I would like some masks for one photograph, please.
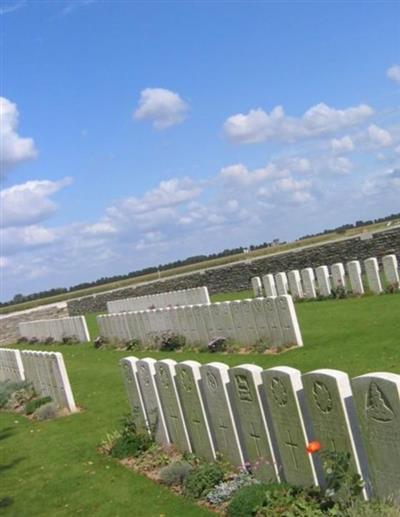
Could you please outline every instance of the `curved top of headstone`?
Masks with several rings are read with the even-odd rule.
[[[330,369],[317,369],[303,374],[303,377],[312,376],[319,376],[331,378],[334,378],[340,388],[340,393],[345,397],[352,395],[350,381],[348,374],[340,370]]]

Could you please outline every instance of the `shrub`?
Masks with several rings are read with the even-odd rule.
[[[388,284],[384,290],[385,293],[389,294],[393,294],[398,292],[400,288],[400,287],[399,283],[390,283],[392,284]]]
[[[238,491],[242,487],[254,484],[259,484],[260,482],[251,476],[248,471],[244,470],[234,477],[234,478],[227,481],[222,481],[210,491],[207,495],[207,501],[215,505],[221,504],[231,498],[234,493]]]
[[[94,348],[98,349],[102,347],[105,342],[105,339],[103,337],[99,336],[97,336],[93,342],[93,344]]]
[[[58,412],[58,406],[53,402],[49,402],[45,404],[36,409],[32,416],[37,420],[41,421],[56,417]]]
[[[331,294],[332,298],[339,299],[343,299],[348,297],[347,291],[346,291],[345,287],[341,286],[337,286],[339,287],[333,288],[331,290]]]
[[[220,465],[216,463],[205,463],[207,464],[202,464],[193,469],[186,478],[184,484],[184,492],[186,496],[196,499],[206,496],[209,491],[214,487],[223,479],[224,473]]]
[[[227,515],[230,517],[251,517],[255,515],[258,508],[264,504],[266,496],[266,491],[269,485],[261,484],[254,484],[252,485],[246,486],[238,490],[234,495],[227,509]]]
[[[257,512],[257,516],[261,517],[280,516],[284,517],[288,516],[293,517],[322,517],[327,514],[320,509],[318,494],[318,490],[312,489],[307,492],[297,488],[285,485],[278,485],[275,484],[267,486],[264,495],[264,501]],[[343,514],[329,513],[332,515],[341,515]]]
[[[125,348],[126,348],[127,351],[141,350],[142,346],[141,345],[141,341],[138,339],[133,339],[129,341],[128,341]]]
[[[22,336],[23,337],[19,337],[17,341],[17,343],[21,344],[22,343],[27,343],[28,341],[28,339],[26,337]]]
[[[35,395],[33,387],[31,383],[25,381],[15,382],[8,380],[0,383],[0,408],[4,408],[13,409],[20,406],[26,402],[32,399]]]
[[[189,474],[193,469],[193,468],[188,462],[180,460],[170,464],[159,471],[160,481],[167,486],[178,485],[182,485]]]
[[[162,351],[174,351],[179,349],[185,346],[186,340],[184,336],[172,333],[173,332],[166,332],[161,335],[159,349]]]
[[[222,337],[217,337],[212,339],[212,340],[208,345],[208,351],[213,353],[217,352],[221,352],[225,351],[227,346],[226,342],[226,338],[221,336]]]
[[[34,337],[33,336],[30,340],[29,338],[29,343],[32,344],[37,344],[39,342],[38,338]]]
[[[39,407],[52,401],[52,397],[48,396],[45,397],[38,398],[28,401],[25,405],[25,412],[28,416],[29,415],[35,412]]]
[[[50,336],[48,337],[44,340],[44,344],[53,344],[55,341],[53,337]]]
[[[344,517],[398,517],[400,514],[400,508],[388,502],[380,501],[373,501],[367,502],[358,500],[354,502],[347,510]]]
[[[131,456],[136,457],[138,456],[150,448],[154,442],[148,433],[138,431],[134,415],[130,415],[122,418],[122,429],[110,451],[112,456],[120,459]]]

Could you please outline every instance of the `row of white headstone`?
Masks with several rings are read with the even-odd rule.
[[[50,396],[59,408],[64,408],[71,412],[76,412],[76,407],[64,361],[62,354],[58,352],[47,352],[10,349],[6,348],[0,348],[0,381],[10,381],[17,382],[26,381],[32,383],[35,391],[38,396]]]
[[[100,336],[109,339],[115,339],[123,341],[137,339],[143,344],[150,346],[156,342],[157,338],[168,332],[185,337],[186,343],[196,345],[205,346],[217,337],[224,337],[244,345],[250,345],[265,341],[269,346],[277,347],[293,345],[303,346],[302,338],[293,302],[290,295],[283,296],[212,303],[204,305],[194,305],[116,314],[98,315],[97,320]]]
[[[152,433],[158,443],[173,443],[179,450],[192,452],[211,461],[220,453],[235,466],[249,464],[256,476],[264,480],[287,482],[296,486],[325,485],[319,455],[307,454],[306,447],[311,440],[319,440],[323,450],[351,453],[351,469],[365,480],[364,496],[392,497],[400,503],[400,375],[389,373],[373,373],[350,379],[346,373],[330,369],[317,370],[301,375],[301,371],[287,367],[279,367],[266,370],[254,365],[243,365],[231,368],[222,363],[201,364],[195,361],[176,362],[168,359],[157,361],[150,358],[140,360],[134,357],[127,357],[120,361],[129,402],[138,428]]]
[[[364,268],[368,285],[364,287],[361,264],[356,260],[348,262],[345,267],[343,263],[335,263],[329,268],[325,264],[314,269],[310,267],[300,270],[293,270],[287,273],[267,274],[261,277],[252,277],[251,282],[253,290],[255,296],[275,296],[289,293],[296,299],[314,299],[319,296],[329,297],[334,289],[342,288],[346,290],[349,284],[353,294],[360,295],[364,294],[366,288],[376,294],[381,294],[384,290],[381,278],[378,261],[375,257],[364,260]],[[383,270],[387,284],[396,290],[400,289],[399,267],[396,255],[385,255],[382,260]]]
[[[90,341],[90,337],[85,317],[83,316],[75,316],[73,317],[69,317],[54,319],[38,320],[19,323],[19,332],[20,336],[29,339],[37,338],[40,341],[44,341],[48,338],[52,338],[55,342],[61,342],[65,338],[73,338],[80,342],[86,342]]]
[[[169,306],[180,306],[202,304],[210,304],[210,299],[207,287],[201,287],[179,290],[144,296],[139,297],[135,297],[107,302],[107,313],[118,313],[128,311],[136,311],[145,310],[151,308],[163,308]]]

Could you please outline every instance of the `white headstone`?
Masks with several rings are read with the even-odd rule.
[[[175,371],[176,362],[170,359],[155,362],[155,379],[161,404],[163,408],[164,415],[168,433],[172,443],[181,451],[186,451],[191,452],[191,448],[189,438],[185,424],[181,407],[175,383],[176,372]]]
[[[272,344],[272,337],[267,315],[265,303],[266,298],[257,298],[252,301],[253,311],[258,334],[261,341],[266,344],[266,348],[270,348]]]
[[[325,264],[321,266],[317,267],[315,271],[319,290],[319,295],[323,297],[329,297],[331,294],[331,283],[330,279],[329,270]]]
[[[362,280],[361,270],[361,266],[358,260],[350,261],[347,265],[350,282],[351,287],[353,294],[357,294],[360,295],[364,294],[364,288]]]
[[[141,394],[151,432],[157,443],[166,444],[170,442],[165,422],[163,410],[158,394],[154,378],[155,374],[155,360],[151,358],[147,358],[143,359],[139,359],[136,363],[136,373]]]
[[[345,452],[351,455],[350,464],[353,472],[358,473],[362,479],[366,479],[367,475],[365,471],[365,460],[362,456],[362,448],[358,440],[359,434],[358,425],[356,421],[350,381],[347,374],[340,371],[328,369],[322,369],[307,373],[302,376],[305,397],[312,424],[312,439],[320,442],[323,448],[332,451]]]
[[[305,298],[310,299],[314,299],[317,297],[316,293],[315,282],[315,278],[313,269],[310,266],[309,268],[305,268],[301,270],[301,276],[303,285],[304,293]]]
[[[228,366],[222,363],[215,362],[200,366],[200,370],[202,381],[202,390],[205,407],[216,451],[220,453],[233,465],[237,467],[243,466],[244,462],[229,397],[227,388],[229,383]]]
[[[382,260],[383,266],[384,271],[386,279],[388,285],[393,286],[400,288],[400,279],[399,274],[398,263],[396,255],[393,254],[384,256]]]
[[[284,295],[288,294],[288,281],[287,276],[285,272],[280,272],[275,275],[275,281],[277,293],[279,295]]]
[[[277,297],[268,297],[263,300],[264,305],[269,328],[271,337],[271,345],[274,347],[281,347],[284,343],[284,338],[281,326],[277,305],[275,301]]]
[[[276,296],[277,292],[274,277],[272,274],[267,274],[262,277],[263,287],[264,285],[265,294],[267,297],[272,296]]]
[[[200,371],[200,363],[193,361],[185,361],[176,365],[176,384],[188,434],[193,452],[197,455],[211,461],[215,459],[215,452],[202,398],[199,383],[201,378]]]
[[[289,367],[277,367],[262,371],[264,395],[267,401],[268,409],[266,413],[270,415],[270,420],[274,429],[274,434],[279,450],[279,456],[283,469],[283,477],[286,482],[295,486],[310,486],[319,484],[313,458],[306,451],[306,447],[310,440],[307,431],[309,423],[305,422],[304,409],[302,405],[302,384],[300,371]]]
[[[389,373],[370,373],[352,379],[353,390],[361,429],[361,433],[368,460],[369,471],[373,493],[377,497],[381,499],[392,499],[396,503],[400,504],[400,375]]]
[[[294,299],[300,299],[304,298],[303,288],[302,286],[300,272],[297,270],[293,270],[288,273],[288,279],[289,289],[290,293]]]
[[[262,369],[254,365],[241,365],[241,366],[230,368],[229,372],[230,382],[230,393],[233,411],[235,416],[241,446],[245,462],[250,464],[255,476],[265,481],[276,481],[279,477],[274,450],[273,449],[271,437],[264,414],[261,403],[259,390],[262,383],[261,375]]]
[[[343,264],[341,263],[336,263],[331,266],[332,278],[332,283],[334,288],[341,288],[346,289],[345,273],[345,269]]]
[[[365,260],[364,265],[367,277],[367,279],[370,291],[376,294],[381,294],[383,291],[379,271],[379,267],[378,263],[377,258],[373,257]]]
[[[137,379],[137,369],[136,364],[138,360],[136,357],[126,357],[120,360],[121,369],[122,369],[124,383],[133,419],[136,425],[138,431],[150,430],[149,427],[141,393],[140,390]]]
[[[20,351],[12,349],[4,348],[0,348],[0,382],[3,382],[7,380],[16,382],[20,382],[24,380],[24,371]]]
[[[282,295],[284,296],[279,296],[274,299],[276,305],[282,331],[284,344],[289,345],[303,346],[303,342],[293,301],[291,295]]]
[[[262,283],[260,277],[254,277],[251,279],[251,283],[253,291],[254,297],[262,297],[263,295]]]

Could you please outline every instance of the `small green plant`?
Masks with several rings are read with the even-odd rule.
[[[29,415],[33,413],[40,407],[52,401],[52,398],[49,396],[45,396],[47,397],[42,397],[33,399],[29,401],[25,404],[25,414]]]
[[[210,491],[214,487],[224,478],[224,471],[218,463],[212,462],[214,463],[209,463],[201,464],[193,469],[186,478],[184,484],[184,494],[189,497],[194,499],[198,499],[206,496]]]
[[[152,439],[148,433],[138,431],[136,422],[134,416],[130,415],[122,418],[122,429],[120,432],[118,437],[112,447],[110,452],[112,456],[120,459],[131,456],[136,457],[149,449],[154,443]]]
[[[0,383],[0,408],[4,408],[13,410],[17,409],[22,406],[28,401],[32,399],[35,395],[33,387],[31,383],[24,381],[16,382],[7,380]]]
[[[174,351],[180,349],[184,347],[186,342],[186,338],[184,336],[172,333],[173,332],[163,332],[159,338],[159,349],[162,351]]]
[[[381,501],[371,501],[367,502],[360,500],[356,500],[358,501],[353,502],[343,515],[346,517],[399,517],[400,513],[400,507],[393,504],[389,502]]]
[[[286,485],[271,484],[266,487],[265,494],[265,499],[261,506],[257,511],[257,516],[262,517],[280,516],[285,517],[322,517],[327,514],[321,510],[318,498],[318,490],[314,491],[312,489],[308,491],[298,488]],[[333,512],[331,515],[335,515]]]
[[[54,402],[50,402],[43,405],[36,409],[36,410],[32,415],[34,419],[41,421],[50,419],[56,417],[58,412],[58,407]]]
[[[390,294],[394,294],[399,292],[400,287],[399,283],[390,283],[392,284],[388,284],[384,290],[385,293]]]
[[[252,484],[244,487],[238,490],[234,495],[227,508],[227,515],[230,517],[251,517],[255,515],[258,509],[264,504],[266,497],[266,490],[268,489],[268,485],[264,484]]]
[[[348,297],[348,294],[345,287],[341,286],[337,286],[336,288],[332,288],[331,291],[331,297],[335,299],[344,299]]]
[[[162,483],[168,486],[178,485],[182,485],[190,473],[193,469],[192,465],[185,461],[180,460],[174,462],[160,470],[159,474],[160,480]]]

